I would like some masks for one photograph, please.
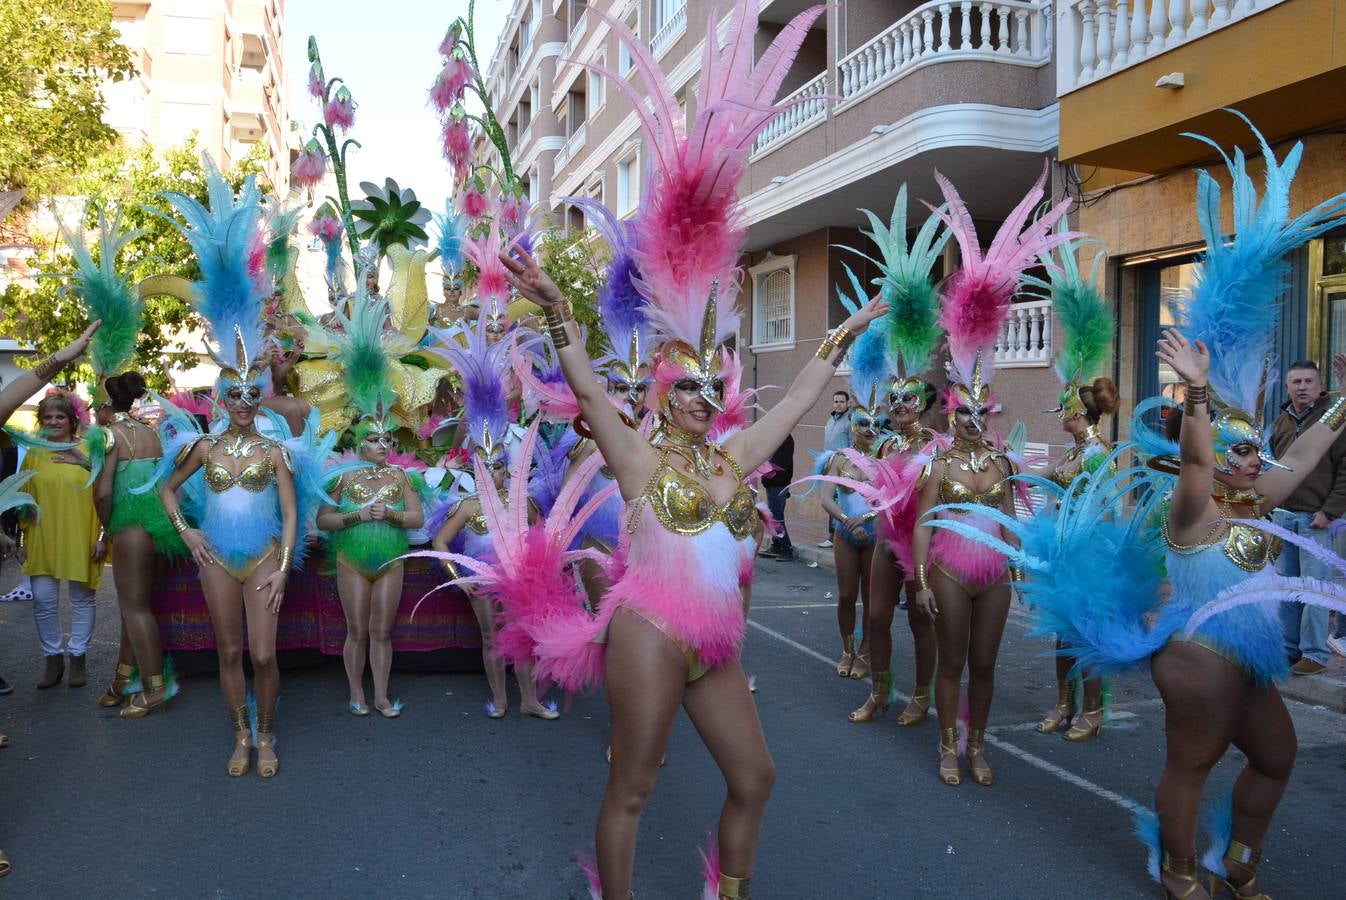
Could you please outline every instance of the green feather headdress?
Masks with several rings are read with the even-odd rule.
[[[890,307],[883,324],[890,363],[899,383],[909,381],[929,369],[943,334],[939,326],[939,292],[930,274],[951,234],[934,213],[929,216],[909,245],[907,238],[907,188],[904,183],[898,191],[887,226],[870,210],[861,210],[871,223],[871,230],[862,232],[878,246],[880,259],[876,259],[853,248],[842,246],[875,264],[883,274],[873,281]]]
[[[389,417],[397,398],[395,361],[415,348],[402,334],[388,327],[390,309],[387,300],[366,296],[362,282],[355,297],[349,299],[349,315],[339,305],[332,314],[336,327],[330,330],[309,329],[308,352],[326,355],[337,364],[346,389],[348,404],[360,419],[370,421],[375,431],[388,432],[396,427]]]
[[[143,234],[141,230],[123,232],[120,228],[120,215],[109,222],[106,210],[100,207],[98,211],[98,259],[96,263],[81,233],[59,224],[60,232],[69,245],[77,266],[68,289],[77,298],[89,321],[102,320],[102,325],[90,341],[89,356],[97,381],[95,396],[101,395],[103,378],[122,372],[129,367],[141,329],[144,303],[137,288],[116,272],[117,259],[124,248]]]
[[[1051,277],[1049,282],[1027,277],[1027,283],[1046,290],[1052,301],[1058,344],[1055,367],[1063,386],[1058,411],[1064,420],[1084,412],[1078,389],[1097,375],[1110,353],[1115,339],[1116,325],[1109,303],[1097,290],[1098,273],[1105,258],[1103,251],[1096,254],[1087,278],[1082,273],[1076,256],[1088,241],[1073,241],[1061,246],[1055,258],[1043,258]]]

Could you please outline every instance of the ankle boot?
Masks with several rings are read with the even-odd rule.
[[[37,689],[44,689],[52,687],[60,682],[64,673],[64,654],[55,654],[45,656],[45,667],[43,675],[37,684]]]
[[[87,682],[86,657],[83,654],[79,655],[72,655],[70,658],[70,669],[67,683],[70,688],[79,688],[85,686]]]

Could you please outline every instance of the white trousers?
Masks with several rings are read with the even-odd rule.
[[[64,641],[59,609],[60,580],[47,576],[32,576],[32,582],[34,619],[44,655],[49,656],[62,654]],[[95,625],[95,591],[83,584],[67,580],[71,609],[71,630],[68,648],[70,655],[81,656],[86,653]]]

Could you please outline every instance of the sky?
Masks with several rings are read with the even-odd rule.
[[[453,18],[467,15],[468,0],[382,0],[381,4],[358,0],[289,0],[285,5],[284,60],[289,87],[291,117],[300,122],[306,136],[321,117],[318,102],[307,94],[307,43],[309,35],[316,35],[326,77],[343,77],[357,104],[355,123],[348,135],[362,144],[347,153],[348,181],[352,199],[361,195],[356,186],[363,180],[382,184],[386,177],[393,177],[401,187],[414,189],[425,207],[441,212],[451,187],[449,170],[440,150],[440,127],[427,93],[442,64],[437,47]],[[477,53],[481,66],[487,67],[511,4],[510,0],[476,0]]]

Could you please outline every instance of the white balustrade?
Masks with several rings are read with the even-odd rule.
[[[586,138],[586,127],[582,123],[569,138],[558,152],[553,162],[553,170],[558,172],[573,158],[576,153],[584,147]]]
[[[1048,367],[1052,361],[1052,302],[1046,298],[1013,304],[996,344],[994,358],[996,367]]]
[[[686,32],[688,15],[686,2],[682,2],[674,12],[664,21],[651,38],[651,49],[657,60]]]
[[[796,101],[767,123],[755,143],[753,152],[758,152],[780,140],[824,119],[826,111],[826,73],[821,73],[784,99]]]
[[[1063,95],[1094,81],[1144,61],[1288,0],[1061,0],[1056,27],[1060,49],[1057,55],[1058,94]]]
[[[1043,65],[1050,59],[1051,23],[1045,12],[1049,5],[1037,0],[933,0],[917,8],[842,59],[837,67],[841,107],[920,66],[936,62],[974,59],[1004,62],[1021,65]]]

